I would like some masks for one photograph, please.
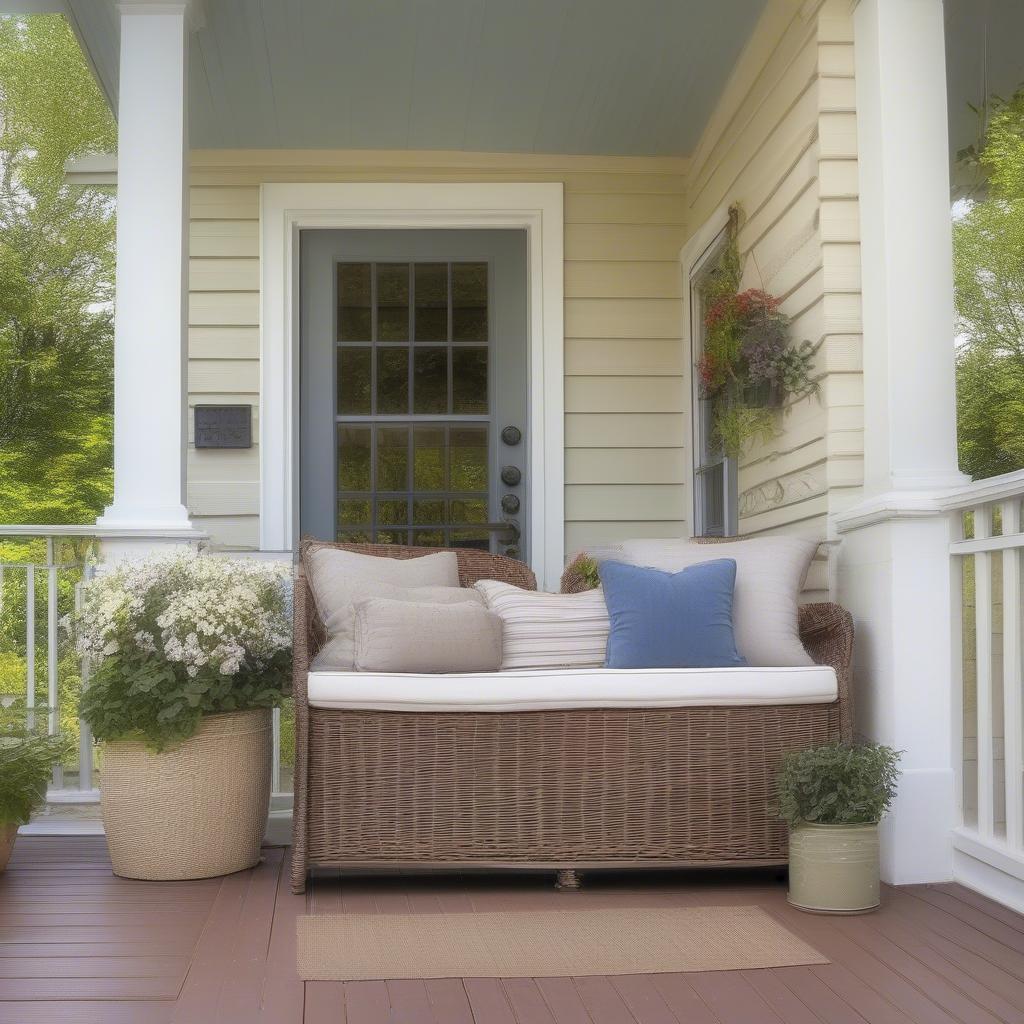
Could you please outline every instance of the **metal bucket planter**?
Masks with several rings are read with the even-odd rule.
[[[18,831],[18,824],[13,822],[0,822],[0,872],[5,870],[12,852],[14,844]]]
[[[834,825],[804,824],[792,829],[789,845],[789,889],[788,900],[792,905],[804,910],[837,913],[858,913],[878,908],[880,901],[878,824]]]
[[[189,879],[228,874],[257,864],[270,802],[271,713],[267,708],[206,716],[195,735],[179,745],[156,754],[139,741],[111,741],[105,745],[101,776],[101,808],[113,869],[118,876],[143,879]]]

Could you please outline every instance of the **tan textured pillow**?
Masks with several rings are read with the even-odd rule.
[[[759,537],[707,545],[681,539],[624,541],[622,545],[623,560],[634,565],[653,567],[668,572],[676,572],[695,564],[723,558],[736,560],[736,569],[733,612],[737,648],[751,666],[773,666],[794,667],[814,664],[799,638],[798,598],[818,546],[815,541],[794,537]]]
[[[466,603],[446,605],[372,598],[356,604],[354,620],[354,661],[356,670],[365,672],[426,673],[468,673],[497,671],[501,665],[502,623],[500,618],[478,605]]]
[[[462,602],[473,599],[471,590],[459,587],[457,555],[453,552],[441,552],[412,559],[396,559],[351,552],[323,545],[307,548],[303,556],[303,563],[318,614],[327,631],[328,640],[310,666],[313,671],[347,671],[352,669],[352,624],[355,601],[371,597],[383,597],[395,600],[414,599],[441,603]],[[432,588],[431,594],[422,593],[416,598],[408,598],[404,592],[412,588],[419,589]],[[454,594],[437,593],[438,588],[458,592]]]

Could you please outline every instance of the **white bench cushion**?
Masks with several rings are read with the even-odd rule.
[[[594,708],[744,706],[829,703],[837,700],[837,681],[833,668],[815,665],[789,668],[629,669],[524,670],[477,674],[414,674],[311,671],[308,678],[308,703],[317,708],[351,710],[497,712]]]

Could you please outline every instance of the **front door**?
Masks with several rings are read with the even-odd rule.
[[[479,548],[528,559],[527,364],[526,235],[519,230],[309,230],[301,232],[300,469],[300,526],[302,534],[330,540]]]

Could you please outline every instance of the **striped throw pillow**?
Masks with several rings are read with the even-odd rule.
[[[475,587],[483,595],[489,610],[503,619],[503,652],[501,669],[574,668],[600,667],[604,665],[609,631],[609,618],[602,590],[598,589],[577,594],[552,594],[525,590],[493,579],[476,582]]]

